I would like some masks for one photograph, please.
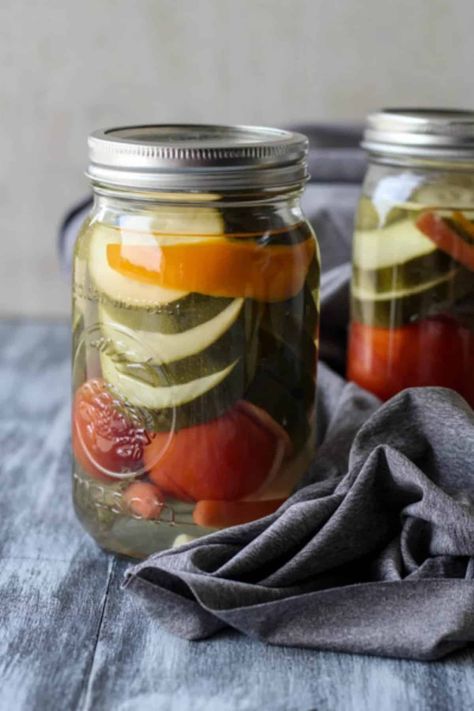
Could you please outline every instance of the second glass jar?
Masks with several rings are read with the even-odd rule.
[[[415,386],[442,386],[455,389],[474,407],[474,114],[470,112],[424,111],[395,111],[381,112],[370,117],[364,141],[371,157],[356,218],[353,252],[352,309],[348,359],[348,377],[386,400],[405,388]]]

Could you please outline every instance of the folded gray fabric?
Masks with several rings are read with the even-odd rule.
[[[126,586],[142,596],[152,615],[175,634],[192,640],[208,637],[227,625],[268,643],[420,659],[435,659],[474,640],[474,413],[458,394],[442,388],[408,389],[378,409],[376,399],[322,367],[320,385],[319,412],[325,433],[305,486],[295,493],[276,513],[258,521],[230,529],[152,557],[128,570]]]
[[[341,209],[340,195],[316,186],[308,198],[312,221],[319,233],[324,270],[321,287],[321,331],[317,405],[318,429],[318,453],[299,490],[275,513],[261,520],[220,532],[148,559],[128,570],[124,586],[141,596],[151,615],[175,634],[188,639],[202,639],[228,626],[272,644],[420,659],[435,659],[474,641],[474,412],[453,392],[442,388],[418,388],[405,391],[383,406],[374,396],[343,380],[345,347],[348,318],[348,293],[351,225],[357,190],[351,186]]]

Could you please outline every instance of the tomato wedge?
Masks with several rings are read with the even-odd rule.
[[[315,253],[315,244],[312,238],[293,245],[272,245],[262,246],[255,242],[232,241],[224,238],[215,238],[182,244],[162,245],[137,245],[107,244],[107,259],[110,267],[121,274],[138,281],[166,288],[223,297],[246,297],[268,302],[288,299],[298,293],[302,288],[312,259]]]
[[[348,378],[385,400],[407,387],[420,386],[441,386],[455,389],[473,405],[474,385],[474,334],[466,328],[462,327],[452,318],[442,316],[426,319],[410,325],[392,329],[378,328],[358,323],[351,323],[348,358]]]
[[[150,443],[152,435],[148,434],[145,429],[134,424],[128,416],[126,406],[111,392],[104,380],[96,378],[85,382],[77,391],[74,397],[72,419],[72,443],[74,455],[82,468],[91,476],[104,481],[108,481],[133,475],[143,470],[143,451],[146,444]]]
[[[276,422],[271,428],[251,414],[249,409],[236,405],[233,409],[218,418],[203,424],[179,430],[168,442],[169,433],[157,433],[153,440],[144,450],[144,458],[151,480],[166,494],[182,500],[215,500],[234,501],[247,496],[261,487],[279,468],[283,458],[288,451],[288,437]]]
[[[419,230],[433,241],[439,249],[448,254],[455,260],[469,269],[474,271],[474,225],[460,212],[454,212],[451,220],[432,211],[423,213],[417,220],[416,225]]]

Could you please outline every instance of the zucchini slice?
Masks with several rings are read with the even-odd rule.
[[[194,239],[196,237],[222,235],[225,230],[224,215],[218,208],[201,205],[163,204],[153,206],[151,210],[142,211],[138,214],[123,214],[120,221],[120,228],[134,232],[153,233],[170,244],[174,238],[179,236],[179,242],[182,243],[184,237],[188,236]],[[192,196],[186,195],[186,202]],[[218,196],[208,196],[215,200]],[[165,195],[161,194],[160,199],[164,199]]]
[[[442,276],[409,289],[378,293],[365,289],[352,286],[352,317],[354,321],[368,325],[385,328],[396,327],[447,311],[452,312],[455,302],[473,290],[471,273],[460,267]]]
[[[222,337],[235,323],[243,311],[244,299],[237,298],[229,301],[224,309],[208,320],[182,332],[172,333],[164,333],[157,331],[135,329],[123,325],[123,319],[117,320],[117,309],[111,309],[104,304],[100,306],[99,315],[104,335],[116,344],[117,350],[122,352],[129,351],[134,354],[134,360],[140,362],[145,361],[158,364],[168,363],[192,356],[203,351]],[[241,349],[245,348],[244,334],[241,338]],[[160,320],[157,316],[157,330],[160,326]],[[151,325],[151,316],[147,324]]]
[[[317,303],[307,282],[301,291],[291,299],[281,302],[275,302],[266,304],[261,326],[279,338],[288,342],[292,342],[301,338],[303,332],[308,335],[314,340],[318,334],[319,312]]]
[[[457,265],[451,257],[436,248],[429,253],[409,260],[409,261],[377,269],[362,269],[354,264],[352,283],[355,290],[361,290],[380,295],[384,299],[389,292],[410,291],[417,289],[423,290],[429,282],[447,279]]]
[[[146,357],[151,351],[147,348],[137,349],[136,342],[130,339],[131,350],[127,348],[120,335],[112,333],[112,337],[106,338],[101,348],[114,362],[120,372],[153,386],[166,386],[186,383],[222,370],[228,365],[238,359],[242,359],[250,379],[255,369],[253,352],[257,350],[258,344],[256,337],[251,340],[246,339],[244,318],[239,318],[233,325],[211,344],[201,350],[199,344],[195,342],[193,352],[185,357],[176,360],[166,361],[157,357],[158,351],[153,352],[155,357]],[[179,338],[185,334],[164,337],[168,339]]]
[[[122,372],[114,361],[112,357],[103,352],[100,357],[103,377],[110,385],[124,396],[132,405],[157,410],[176,407],[190,402],[216,387],[228,376],[236,366],[239,361],[235,361],[220,371],[196,379],[182,384],[163,386],[154,386],[142,381]]]
[[[161,334],[178,334],[200,325],[219,315],[228,306],[235,300],[230,297],[213,297],[196,293],[191,293],[176,301],[147,308],[135,308],[122,303],[116,303],[106,300],[102,300],[103,308],[100,312],[112,323],[119,324],[126,329],[143,332],[157,332]]]
[[[408,288],[402,288],[385,291],[357,286],[356,284],[352,284],[352,295],[359,300],[384,301],[401,299],[407,296],[415,295],[421,293],[428,292],[435,288],[441,284],[451,285],[451,283],[460,272],[460,269],[455,268],[444,274],[435,277],[430,280]]]
[[[309,433],[309,417],[300,400],[292,394],[284,384],[264,367],[258,368],[254,379],[246,391],[244,399],[266,411],[289,435],[296,452],[300,450],[306,441]],[[313,393],[314,391],[314,380],[313,382]]]
[[[380,229],[370,230],[359,230],[354,233],[354,250],[353,257],[354,265],[361,270],[379,270],[401,264],[405,264],[411,260],[428,255],[435,251],[436,247],[430,239],[421,233],[412,220],[407,219],[399,221]]]
[[[299,330],[299,335],[290,329],[288,340],[280,334],[270,332],[263,323],[260,330],[259,343],[259,356],[256,372],[245,393],[245,399],[266,411],[287,431],[297,451],[307,439],[309,428],[308,413],[314,405],[315,393],[315,382],[317,363],[317,347],[311,335],[305,330]]]
[[[228,366],[223,372],[207,378],[204,383],[202,378],[196,383],[185,386],[177,386],[164,397],[162,393],[168,389],[166,387],[156,388],[138,381],[131,377],[120,378],[112,362],[105,361],[104,377],[108,377],[111,390],[119,393],[122,399],[125,391],[132,396],[125,399],[135,408],[139,408],[142,421],[146,423],[146,429],[150,431],[166,432],[194,426],[216,418],[223,414],[242,398],[246,385],[246,374],[241,360]],[[203,385],[209,388],[191,400],[156,409],[157,399],[162,403],[177,394],[182,398],[184,393],[196,395],[197,391],[203,389]],[[142,404],[144,400],[148,404]]]

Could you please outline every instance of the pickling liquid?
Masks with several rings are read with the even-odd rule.
[[[217,209],[174,210],[167,214],[159,213],[148,230],[135,220],[118,224],[96,221],[85,226],[76,246],[74,286],[73,446],[74,456],[74,503],[81,522],[103,548],[130,556],[141,557],[216,530],[265,516],[276,510],[293,490],[309,464],[314,448],[314,409],[319,313],[319,256],[313,234],[305,222],[261,231],[225,224]]]

